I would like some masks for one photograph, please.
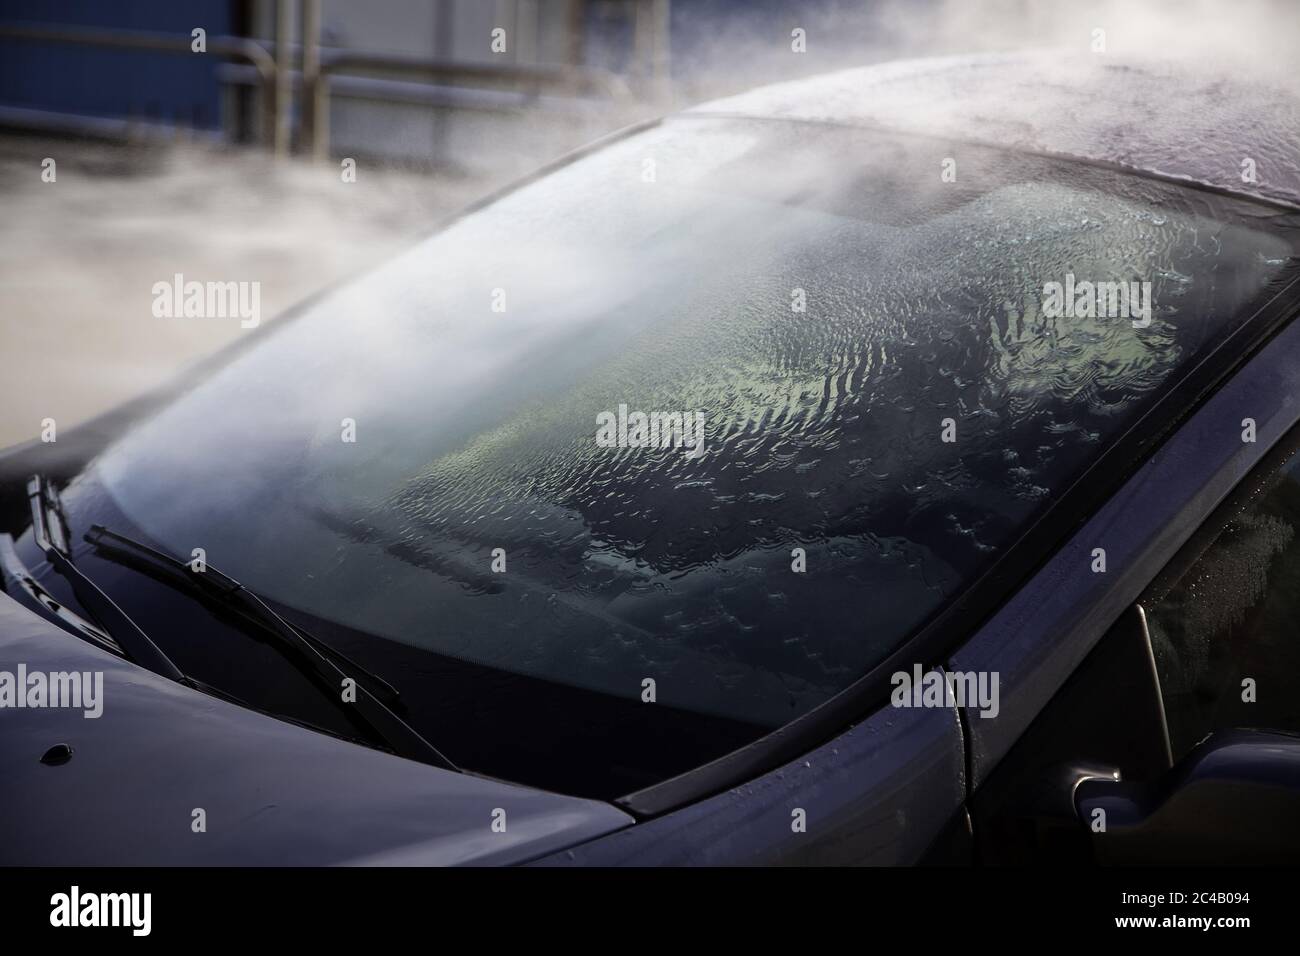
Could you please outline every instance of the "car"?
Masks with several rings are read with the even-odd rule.
[[[847,70],[752,91],[619,132],[475,206],[390,263],[318,295],[162,389],[91,422],[0,455],[0,672],[11,673],[0,750],[0,863],[45,865],[384,864],[662,865],[1269,861],[1300,856],[1300,653],[1292,636],[1300,561],[1300,177],[1295,96],[1166,64],[1030,53],[908,61]]]

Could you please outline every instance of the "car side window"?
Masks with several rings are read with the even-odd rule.
[[[1240,726],[1300,732],[1300,432],[1298,428],[1274,451],[1202,527],[1140,601],[1145,610],[1166,713],[1173,755],[1176,760],[1212,731]]]

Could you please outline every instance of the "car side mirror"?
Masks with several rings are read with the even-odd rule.
[[[1145,784],[1126,783],[1106,776],[1089,776],[1074,788],[1075,811],[1088,831],[1097,861],[1110,864],[1272,863],[1300,861],[1300,736],[1267,731],[1235,730],[1212,733],[1160,778]]]

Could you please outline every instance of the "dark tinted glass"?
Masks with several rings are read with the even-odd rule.
[[[1215,729],[1253,727],[1300,732],[1300,460],[1298,435],[1292,438],[1286,458],[1248,479],[1238,497],[1198,535],[1189,550],[1144,600],[1174,754],[1180,756]]]

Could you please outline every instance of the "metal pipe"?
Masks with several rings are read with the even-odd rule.
[[[327,80],[321,73],[320,48],[320,37],[322,21],[321,0],[303,0],[302,39],[303,114],[304,118],[303,131],[304,148],[308,149],[313,159],[322,160],[327,158],[329,150],[329,102],[326,88]]]
[[[633,95],[625,81],[615,73],[595,68],[560,65],[489,64],[449,61],[434,61],[410,55],[348,50],[341,48],[321,48],[321,72],[326,75],[347,72],[390,74],[451,82],[460,81],[513,89],[540,88],[573,94],[596,93],[617,100],[629,99]]]
[[[275,59],[276,63],[274,149],[276,156],[287,156],[291,136],[292,94],[292,54],[293,0],[277,0],[276,51]]]
[[[52,43],[61,43],[112,48],[146,50],[188,54],[192,55],[190,36],[153,32],[67,26],[54,27],[33,23],[11,22],[0,24],[0,37]],[[264,120],[271,115],[267,110],[273,102],[275,79],[275,59],[261,44],[249,38],[226,36],[208,36],[206,43],[208,53],[223,57],[242,60],[256,68],[263,95]],[[270,124],[263,122],[264,143],[270,144]]]
[[[635,60],[648,97],[657,102],[665,102],[670,95],[669,76],[669,64],[670,0],[638,0],[634,12],[634,42]]]

